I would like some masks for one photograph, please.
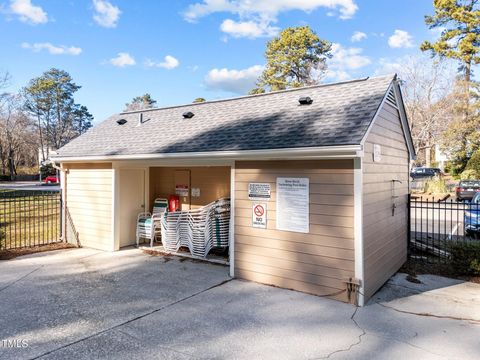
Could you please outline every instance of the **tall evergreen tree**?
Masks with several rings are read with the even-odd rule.
[[[145,93],[144,95],[134,97],[131,102],[126,104],[125,107],[126,105],[125,111],[132,111],[148,109],[155,107],[157,101],[153,99],[149,93]]]
[[[331,43],[318,37],[309,26],[300,26],[298,27],[291,27],[282,31],[279,36],[268,42],[265,54],[267,62],[265,69],[257,82],[257,88],[252,90],[251,94],[261,93],[267,90],[274,91],[294,87],[316,84],[326,69],[326,59],[331,57]]]
[[[460,69],[463,74],[463,79],[468,85],[472,78],[472,66],[480,63],[480,5],[478,0],[433,0],[435,14],[425,16],[425,21],[430,29],[437,28],[441,29],[444,28],[438,40],[432,43],[428,41],[423,42],[421,46],[421,51],[430,51],[434,54],[443,57],[454,59],[460,62]]]
[[[57,149],[64,145],[90,128],[92,124],[93,117],[85,106],[75,103],[74,94],[82,87],[74,83],[68,72],[54,68],[45,72],[40,76],[31,80],[28,85],[23,91],[25,109],[34,117],[36,121],[40,139],[40,146],[43,152],[43,156],[44,160],[48,158],[48,148],[52,148]]]

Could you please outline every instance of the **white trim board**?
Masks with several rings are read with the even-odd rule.
[[[60,157],[52,158],[53,161],[62,163],[71,162],[88,162],[101,161],[108,162],[118,160],[180,160],[193,161],[200,159],[207,161],[224,160],[274,160],[303,159],[309,158],[313,159],[332,158],[349,158],[358,156],[362,149],[362,145],[344,145],[340,146],[331,146],[315,147],[256,150],[222,151],[201,152],[179,153],[140,154],[130,155],[83,156],[77,157]]]
[[[362,158],[355,158],[354,161],[354,260],[355,278],[360,281],[358,296],[358,305],[363,307],[364,303],[364,250],[363,235],[363,179]]]

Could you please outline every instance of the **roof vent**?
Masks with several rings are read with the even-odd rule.
[[[308,97],[300,97],[299,100],[298,100],[301,105],[309,105],[313,103],[313,101],[310,97],[306,96]]]
[[[116,121],[118,125],[123,125],[127,123],[127,120],[122,118],[123,119],[120,119]]]
[[[193,117],[194,115],[194,113],[193,113],[189,111],[190,112],[186,112],[182,114],[183,117],[187,119],[189,119]]]

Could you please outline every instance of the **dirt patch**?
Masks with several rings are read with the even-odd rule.
[[[42,252],[57,250],[73,248],[77,247],[73,245],[68,243],[55,243],[46,245],[36,246],[25,248],[6,250],[0,250],[0,260],[8,260],[16,258],[16,257],[31,254]]]
[[[480,276],[469,276],[461,275],[455,272],[450,265],[446,264],[436,263],[421,263],[417,261],[413,260],[408,260],[402,267],[399,272],[407,273],[410,278],[418,281],[416,278],[417,275],[429,274],[442,276],[461,280],[480,284]],[[408,281],[415,282],[410,280],[411,279],[407,278]]]

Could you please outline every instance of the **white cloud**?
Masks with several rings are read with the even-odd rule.
[[[121,67],[132,66],[136,64],[136,62],[134,58],[129,54],[124,52],[121,52],[117,54],[117,56],[109,60],[109,63],[116,67]]]
[[[244,21],[237,22],[231,19],[227,19],[223,21],[220,27],[221,31],[235,38],[239,38],[244,37],[248,38],[269,37],[275,36],[279,33],[280,29],[277,27],[271,26],[268,22]]]
[[[32,4],[31,0],[10,0],[10,11],[14,14],[18,15],[20,20],[27,23],[34,24],[40,24],[48,22],[48,17],[46,12],[39,6]]]
[[[164,57],[164,61],[162,62],[157,62],[150,59],[145,60],[145,66],[150,67],[155,67],[164,68],[170,70],[175,68],[179,66],[179,60],[174,57],[170,55],[168,55]]]
[[[393,35],[389,37],[388,42],[389,46],[393,48],[409,48],[414,46],[413,42],[412,41],[412,37],[407,31],[396,29]]]
[[[22,48],[31,50],[34,52],[39,52],[43,50],[47,51],[53,55],[71,55],[76,56],[81,54],[82,50],[81,48],[72,46],[68,47],[63,45],[56,46],[48,42],[42,43],[34,43],[32,44],[25,42],[21,44]]]
[[[183,14],[186,21],[194,22],[201,18],[211,14],[221,12],[234,14],[239,17],[239,21],[228,19],[224,20],[221,26],[222,31],[232,36],[237,38],[241,37],[254,38],[262,36],[273,36],[277,34],[279,29],[271,24],[277,23],[277,18],[280,13],[294,10],[298,10],[306,12],[311,12],[321,7],[329,9],[328,15],[337,15],[342,19],[348,19],[352,17],[358,9],[355,0],[258,0],[254,1],[250,0],[204,0],[190,5]]]
[[[298,10],[310,12],[322,7],[332,10],[338,10],[339,17],[343,19],[351,18],[356,12],[359,9],[354,0],[258,0],[254,1],[248,0],[203,0],[203,2],[198,2],[189,6],[184,13],[185,20],[193,21],[213,13],[222,12],[231,12],[242,16],[253,15],[259,16],[263,18],[275,18],[279,13],[294,10]]]
[[[404,57],[399,59],[380,58],[378,62],[379,67],[375,70],[374,75],[383,75],[401,72],[402,68],[402,64],[405,64],[408,59],[408,58]]]
[[[93,0],[93,5],[95,12],[93,18],[98,25],[108,28],[112,28],[116,27],[121,13],[121,11],[119,8],[108,1],[104,0]]]
[[[350,48],[344,47],[338,43],[332,43],[332,58],[327,62],[328,66],[326,78],[338,80],[346,80],[351,77],[350,72],[354,71],[371,64],[371,60],[367,56],[363,55],[363,49],[354,47]]]
[[[215,68],[209,71],[205,78],[205,84],[212,89],[217,89],[239,94],[245,94],[254,87],[258,78],[261,74],[264,67],[260,65],[255,65],[245,69],[239,70],[223,68],[224,69],[219,69]]]
[[[367,34],[363,32],[359,31],[355,31],[352,35],[351,37],[351,41],[354,42],[359,42],[367,38]]]

